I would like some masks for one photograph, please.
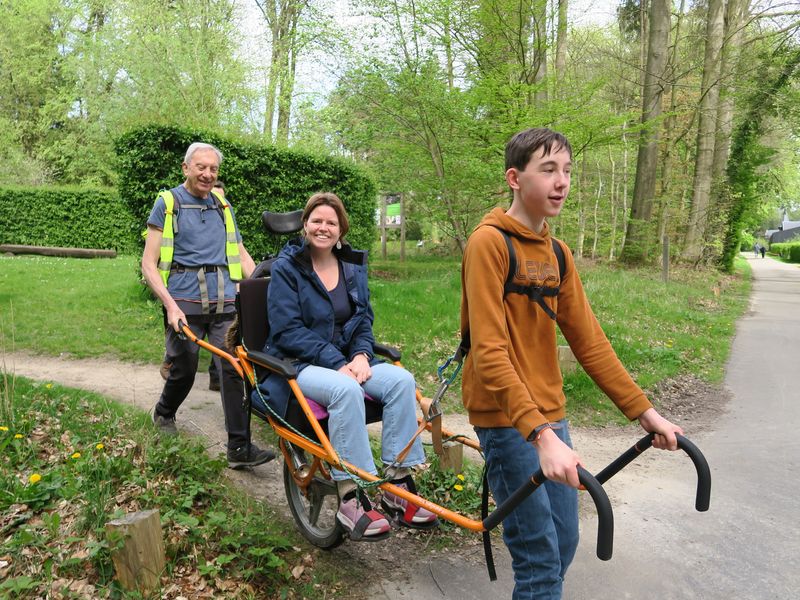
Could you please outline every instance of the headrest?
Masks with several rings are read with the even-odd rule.
[[[297,210],[291,212],[279,213],[264,211],[262,215],[262,222],[267,233],[282,235],[298,232],[302,229],[302,210]]]

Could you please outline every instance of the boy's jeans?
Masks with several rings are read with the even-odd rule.
[[[315,366],[307,366],[298,374],[297,383],[305,395],[327,408],[329,415],[329,433],[332,444],[342,459],[363,470],[373,474],[377,474],[370,446],[365,420],[364,392],[383,405],[382,432],[382,460],[384,464],[391,464],[417,431],[415,384],[413,376],[406,370],[391,364],[382,363],[371,367],[372,376],[360,386],[353,378],[333,370]],[[418,436],[400,467],[413,466],[426,462],[421,439]],[[348,479],[347,473],[333,469],[331,474],[334,480]]]
[[[577,490],[561,483],[547,481],[503,520],[503,538],[511,554],[515,580],[513,600],[559,600],[562,596],[563,577],[576,552],[578,543],[578,501]],[[538,454],[532,443],[526,441],[515,428],[475,428],[488,465],[488,483],[496,504],[501,504],[539,469]],[[566,419],[559,422],[561,427],[553,431],[571,447]]]

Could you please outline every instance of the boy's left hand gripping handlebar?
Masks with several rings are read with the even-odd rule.
[[[608,560],[612,557],[613,549],[614,520],[611,504],[602,486],[593,475],[579,465],[577,469],[580,483],[590,494],[595,504],[598,514],[597,557],[602,560]],[[483,522],[485,529],[489,530],[494,528],[524,500],[538,488],[547,479],[540,468],[528,481],[519,488],[502,504],[495,509]]]

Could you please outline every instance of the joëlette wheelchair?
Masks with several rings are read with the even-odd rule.
[[[332,446],[327,433],[327,413],[323,407],[304,397],[296,381],[297,372],[291,361],[278,359],[262,352],[268,333],[266,300],[272,258],[259,264],[252,277],[241,282],[237,299],[238,329],[232,354],[200,340],[184,325],[183,332],[187,338],[231,363],[244,381],[245,401],[250,403],[250,411],[271,426],[279,438],[279,446],[284,459],[283,476],[285,490],[291,512],[301,534],[315,546],[330,550],[344,541],[345,531],[335,518],[339,501],[336,485],[330,475],[331,466],[346,471],[367,484],[390,492],[463,528],[482,533],[490,577],[494,579],[489,532],[546,480],[540,469],[505,502],[488,514],[488,499],[485,479],[482,521],[471,519],[394,485],[343,461]],[[613,547],[613,514],[611,505],[602,485],[653,444],[653,434],[645,436],[594,477],[582,467],[578,468],[580,483],[593,499],[598,514],[597,555],[601,560],[610,560]],[[435,451],[440,452],[443,437],[480,451],[479,442],[443,429],[439,401],[457,373],[463,358],[457,353],[439,368],[440,386],[432,400],[426,399],[417,389],[417,399],[421,409],[417,435],[426,430],[430,431]],[[293,394],[285,417],[281,418],[265,405],[249,402],[260,378],[267,370],[271,376],[285,377]],[[699,512],[709,509],[711,481],[710,470],[704,456],[695,445],[683,436],[678,436],[678,444],[694,463],[698,478],[695,506]],[[302,210],[288,213],[263,213],[262,220],[267,233],[284,236],[300,231]],[[377,343],[373,353],[400,365],[400,351]],[[382,406],[365,398],[367,424],[381,420]],[[458,364],[455,371],[448,379],[442,374],[451,362]]]

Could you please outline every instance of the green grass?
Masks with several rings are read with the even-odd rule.
[[[107,261],[34,257],[0,257],[0,331],[5,349],[24,349],[53,355],[108,356],[124,360],[157,363],[162,359],[163,339],[160,307],[143,292],[136,278],[136,259],[127,256]],[[739,261],[739,274],[731,278],[717,272],[673,268],[670,283],[662,284],[658,270],[629,270],[607,265],[578,265],[587,294],[603,327],[624,364],[646,391],[662,380],[682,374],[694,374],[709,382],[720,382],[737,319],[746,308],[749,285],[745,261]],[[377,340],[401,348],[404,365],[414,373],[425,395],[432,395],[438,384],[436,370],[454,351],[458,343],[460,292],[460,260],[417,252],[413,247],[402,264],[392,252],[386,260],[379,259],[380,251],[373,252],[370,287],[376,316],[375,333]],[[570,413],[576,422],[601,423],[620,419],[618,412],[581,370],[564,378]],[[449,410],[460,410],[460,389],[457,381],[447,395],[446,405]]]
[[[0,328],[4,337],[4,348],[10,350],[13,343],[16,348],[51,355],[67,354],[77,358],[106,356],[134,362],[160,362],[163,352],[163,331],[160,303],[150,299],[137,279],[138,260],[127,255],[113,259],[79,259],[20,256],[16,257],[0,257]]]
[[[746,261],[739,261],[739,275],[730,277],[711,270],[672,269],[670,283],[662,283],[660,271],[643,269],[631,270],[603,264],[580,264],[578,268],[587,294],[599,320],[621,360],[644,389],[649,390],[662,380],[684,374],[693,374],[713,384],[721,381],[737,318],[746,310],[750,286]],[[459,260],[421,256],[402,263],[395,259],[372,260],[370,285],[376,314],[375,338],[402,348],[404,365],[413,371],[426,395],[436,390],[436,367],[454,352],[459,340],[460,266]],[[565,389],[568,399],[568,412],[574,422],[592,424],[622,421],[623,417],[581,369],[565,377]],[[447,408],[460,411],[459,386],[457,382],[448,393]]]
[[[199,441],[181,436],[161,440],[155,433],[147,415],[91,393],[0,374],[0,557],[8,563],[0,587],[0,597],[29,598],[50,596],[81,580],[95,587],[89,598],[140,598],[137,594],[124,593],[113,580],[111,554],[116,542],[106,537],[104,523],[136,510],[160,509],[167,563],[162,583],[178,586],[179,595],[195,598],[201,579],[215,597],[231,597],[237,590],[242,598],[320,598],[337,586],[340,577],[322,564],[295,579],[289,571],[303,560],[301,542],[290,524],[257,501],[224,483],[224,459],[209,457]],[[80,597],[66,592],[58,597]]]

